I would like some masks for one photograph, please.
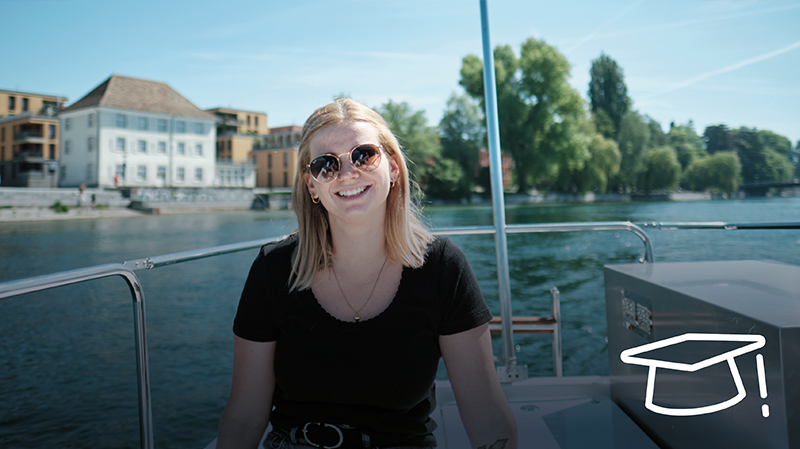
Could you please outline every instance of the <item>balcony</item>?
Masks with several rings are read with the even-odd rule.
[[[35,131],[27,130],[14,134],[14,143],[45,143],[44,133],[41,131]]]

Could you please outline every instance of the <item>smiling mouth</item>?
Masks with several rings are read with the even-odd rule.
[[[338,192],[337,193],[338,196],[345,197],[350,197],[358,195],[365,191],[368,187],[357,187],[359,188],[355,188]]]

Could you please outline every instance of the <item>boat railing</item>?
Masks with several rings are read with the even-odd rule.
[[[153,449],[153,432],[145,309],[145,297],[142,285],[135,271],[154,268],[253,249],[283,237],[277,237],[144,258],[65,271],[0,283],[0,300],[27,294],[113,276],[122,276],[129,286],[134,309],[134,330],[137,370],[140,434],[141,448]],[[639,223],[621,222],[562,223],[510,225],[505,227],[505,233],[562,232],[608,230],[627,230],[640,237],[646,252],[639,262],[651,262],[655,261],[651,241],[642,228],[669,229],[800,229],[800,223],[725,223],[721,222],[689,223],[652,222]],[[495,227],[459,227],[455,228],[436,228],[431,231],[438,235],[495,234]],[[501,332],[504,339],[510,337],[509,333],[526,331],[525,317],[519,317],[517,325],[502,323]],[[558,292],[554,289],[551,293],[552,312],[555,324],[560,324],[560,306]],[[561,365],[560,335],[556,334],[554,339],[554,364]],[[514,317],[509,312],[509,317],[512,322]]]

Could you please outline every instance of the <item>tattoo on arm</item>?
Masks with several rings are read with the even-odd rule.
[[[496,441],[496,442],[489,446],[484,445],[478,448],[479,449],[503,449],[505,448],[508,441],[508,439],[500,439]]]

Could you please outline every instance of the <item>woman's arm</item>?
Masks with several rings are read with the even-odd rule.
[[[268,424],[271,410],[273,393],[275,388],[274,365],[276,342],[254,342],[234,336],[234,360],[231,392],[220,422],[218,432],[217,449],[233,448],[256,448]]]
[[[458,406],[459,412],[473,448],[484,449],[517,449],[517,428],[513,413],[503,392],[494,366],[490,334],[488,323],[470,330],[452,335],[444,335],[439,337],[441,351]]]

